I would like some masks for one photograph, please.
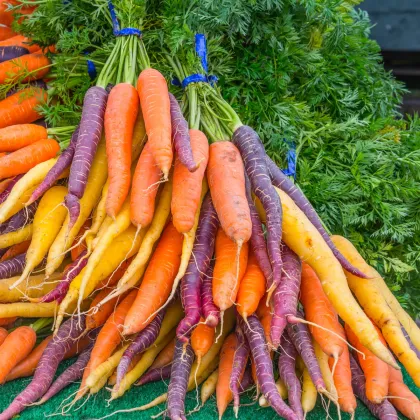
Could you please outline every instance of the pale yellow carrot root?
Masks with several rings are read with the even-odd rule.
[[[33,232],[33,224],[29,224],[18,230],[13,232],[9,232],[0,236],[0,248],[7,248],[25,241],[31,239]]]

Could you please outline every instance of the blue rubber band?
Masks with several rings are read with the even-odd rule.
[[[118,19],[116,14],[114,5],[113,5],[111,0],[109,0],[108,3],[109,11],[111,16],[113,31],[114,36],[118,37],[119,36],[129,36],[134,35],[140,37],[142,36],[142,31],[136,28],[126,28],[120,29],[120,27]]]
[[[282,172],[287,176],[291,176],[296,179],[296,164],[297,160],[296,149],[294,142],[291,142],[286,139],[283,140],[289,145],[289,149],[287,152],[286,158],[287,162],[287,167],[286,169],[282,169]]]
[[[171,81],[173,85],[182,87],[184,90],[190,83],[207,83],[213,86],[218,80],[217,76],[212,75],[202,74],[197,73],[187,76],[182,82],[176,78]],[[203,70],[207,73],[208,71],[207,52],[207,48],[206,39],[204,34],[195,34],[195,50],[200,59]]]
[[[87,68],[88,74],[91,80],[93,80],[96,78],[97,74],[96,66],[95,65],[91,60],[87,60]]]

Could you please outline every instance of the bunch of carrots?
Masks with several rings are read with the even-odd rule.
[[[43,404],[73,382],[82,381],[74,398],[60,409],[67,414],[88,396],[109,385],[112,400],[122,397],[131,387],[169,378],[168,391],[146,405],[124,411],[141,411],[163,403],[170,419],[185,419],[185,395],[200,385],[203,405],[214,393],[220,419],[233,401],[233,414],[240,415],[240,394],[252,389],[262,407],[271,407],[282,419],[303,419],[315,406],[318,394],[332,402],[338,410],[354,416],[358,397],[378,419],[398,418],[397,410],[410,419],[420,419],[420,401],[403,382],[401,364],[418,387],[420,383],[420,330],[398,302],[379,274],[369,266],[346,238],[328,235],[314,208],[299,189],[267,155],[256,131],[241,122],[216,89],[205,84],[206,101],[213,105],[212,114],[197,112],[194,87],[185,92],[191,107],[181,107],[160,71],[151,67],[143,41],[136,33],[117,37],[113,51],[84,100],[79,126],[49,129],[35,123],[40,118],[39,105],[45,99],[42,87],[23,88],[0,102],[0,270],[0,356],[0,383],[33,375],[32,380],[0,415],[0,420],[11,419],[34,403]],[[5,30],[1,47],[22,48],[23,39]],[[61,153],[59,142],[49,137],[71,133],[71,140]],[[78,355],[73,364],[55,378],[60,362]],[[0,23],[8,24],[7,11],[1,2]],[[220,130],[215,119],[218,115],[227,124]]]

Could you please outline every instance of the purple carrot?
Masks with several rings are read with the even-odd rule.
[[[92,344],[80,354],[75,363],[68,367],[54,382],[45,394],[37,404],[43,404],[57,394],[63,389],[73,383],[81,379],[83,375],[84,370],[89,361],[93,346]]]
[[[268,289],[272,283],[272,269],[269,257],[268,258],[267,248],[261,221],[259,215],[252,198],[251,189],[251,184],[248,177],[246,175],[245,179],[246,185],[246,191],[248,203],[250,210],[252,225],[252,233],[250,241],[252,249],[266,280],[267,288]]]
[[[0,262],[0,279],[5,279],[22,274],[25,265],[26,259],[26,252],[7,260]]]
[[[291,407],[300,419],[304,419],[304,415],[301,400],[302,391],[300,381],[297,376],[295,370],[296,360],[298,353],[295,347],[288,336],[286,331],[281,338],[281,348],[278,363],[279,371],[279,375],[287,387],[288,391],[288,401]]]
[[[310,334],[307,325],[302,323],[291,324],[289,323],[286,328],[288,335],[296,349],[302,358],[308,370],[310,376],[318,392],[325,393],[326,388],[315,353],[312,343]],[[303,318],[303,314],[297,314],[302,318]]]
[[[243,393],[247,391],[254,383],[250,366],[248,366],[245,371],[241,381],[240,380],[239,389],[240,393]]]
[[[156,382],[162,380],[166,380],[170,378],[171,376],[171,371],[172,363],[167,365],[160,368],[156,368],[152,369],[147,372],[136,382],[135,386],[140,386],[149,383]]]
[[[166,310],[161,309],[151,323],[138,334],[134,340],[125,351],[117,367],[117,375],[115,389],[118,389],[121,382],[128,370],[130,363],[136,354],[138,354],[144,351],[154,343],[159,334],[162,323]]]
[[[176,154],[179,160],[191,173],[198,169],[199,163],[195,162],[192,151],[190,139],[188,123],[183,116],[182,111],[177,100],[173,94],[169,93],[172,134]]]
[[[277,348],[280,343],[281,336],[287,324],[287,317],[290,316],[296,317],[297,312],[298,298],[300,289],[302,265],[298,256],[283,243],[282,249],[283,261],[283,270],[281,282],[274,292],[273,299],[273,314],[271,322],[271,338],[273,346]]]
[[[42,119],[39,119],[33,122],[32,124],[44,127],[44,128],[48,128],[48,125],[45,119],[44,118],[40,118]]]
[[[252,315],[248,317],[248,323],[245,323],[243,319],[239,319],[240,326],[244,332],[250,347],[255,364],[259,387],[267,400],[278,415],[288,420],[299,420],[296,415],[283,401],[277,389],[273,372],[273,366],[262,326],[256,315]]]
[[[236,419],[238,416],[240,401],[239,395],[240,393],[240,389],[241,375],[243,371],[249,357],[250,351],[249,345],[239,324],[237,323],[235,332],[237,345],[235,351],[232,369],[230,379],[230,390],[232,391],[234,402],[234,412]]]
[[[337,259],[345,270],[361,278],[368,278],[365,274],[351,264],[341,253],[336,247],[328,234],[325,230],[323,226],[320,218],[309,201],[290,179],[286,176],[268,156],[266,156],[266,162],[271,179],[275,186],[289,195],[296,204],[308,218],[321,235]]]
[[[215,239],[219,223],[216,212],[213,205],[210,192],[208,192],[203,201],[199,218],[199,222],[193,249],[186,272],[181,282],[181,297],[185,313],[185,317],[181,321],[177,328],[177,338],[185,343],[189,341],[189,336],[193,328],[200,320],[202,302],[200,292],[203,273],[207,273],[214,250]]]
[[[1,47],[0,48],[0,63],[17,58],[24,55],[29,54],[29,52],[26,48],[18,46],[3,46]]]
[[[23,176],[23,174],[22,174],[14,177],[11,182],[7,185],[6,189],[1,193],[0,194],[0,204],[2,204],[8,197],[14,186]]]
[[[89,259],[85,257],[87,252],[85,249],[77,258],[76,260],[71,263],[63,275],[63,277],[56,287],[48,293],[41,298],[40,301],[46,303],[56,301],[60,304],[66,295],[72,281],[82,270],[86,265]]]
[[[36,369],[32,380],[28,386],[16,397],[6,410],[0,414],[0,420],[8,420],[23,411],[29,405],[35,402],[45,394],[52,383],[58,366],[75,341],[80,337],[84,330],[85,326],[85,315],[73,316],[62,324],[57,333],[46,347],[43,353]]]
[[[39,80],[35,80],[30,82],[23,85],[19,85],[15,87],[14,87],[7,92],[5,96],[8,97],[16,93],[22,89],[24,88],[31,87],[35,87],[43,89],[47,89],[47,84],[41,79]]]
[[[209,266],[207,273],[204,276],[202,281],[201,290],[202,312],[205,319],[205,324],[210,327],[216,328],[219,323],[220,319],[220,310],[215,304],[213,300],[212,289],[214,263]]]
[[[69,146],[62,152],[57,161],[47,174],[42,182],[34,191],[29,199],[29,203],[35,202],[38,199],[49,189],[54,185],[60,176],[70,165],[72,161],[74,155],[79,132],[79,127],[77,127],[72,135],[71,140]]]
[[[9,221],[3,230],[2,229],[0,233],[5,234],[10,232],[14,232],[22,228],[26,225],[32,222],[39,203],[40,202],[36,201],[28,206],[23,208],[11,217]]]
[[[71,166],[68,187],[69,191],[65,201],[67,207],[69,211],[70,217],[69,229],[71,229],[80,214],[80,207],[79,200],[84,194],[91,165],[100,140],[104,122],[104,115],[108,96],[108,92],[99,86],[95,86],[88,89],[85,95],[79,129],[79,133],[73,159]]]
[[[271,264],[272,270],[272,281],[270,287],[273,286],[272,291],[280,284],[282,271],[282,258],[280,250],[280,246],[282,235],[282,208],[279,196],[272,185],[265,159],[266,154],[262,143],[257,133],[251,127],[244,125],[235,130],[232,139],[233,143],[237,146],[243,159],[246,173],[251,183],[251,189],[261,202],[266,214],[267,240],[267,249]]]
[[[384,399],[382,403],[378,404],[375,404],[369,401],[366,396],[366,389],[365,378],[363,372],[353,357],[350,354],[350,364],[352,380],[352,386],[354,394],[364,403],[372,414],[377,418],[381,420],[389,420],[393,418],[398,420],[398,416],[396,410],[388,400]]]
[[[167,408],[167,414],[171,420],[186,420],[185,411],[185,398],[187,391],[189,378],[194,358],[194,353],[190,344],[177,339],[176,342],[172,366],[171,373],[171,377],[168,389]]]
[[[420,352],[415,346],[409,336],[407,332],[403,326],[401,324],[400,326],[402,331],[404,335],[404,336],[409,344],[410,348],[414,351],[418,358],[420,359]]]

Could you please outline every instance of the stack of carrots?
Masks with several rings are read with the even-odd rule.
[[[420,386],[420,330],[398,302],[380,275],[370,267],[346,238],[328,235],[317,213],[303,194],[266,154],[257,132],[242,123],[216,89],[206,85],[208,101],[214,105],[213,112],[233,124],[220,135],[208,115],[186,107],[190,123],[186,120],[176,97],[170,93],[164,76],[151,66],[142,39],[131,33],[126,44],[123,36],[117,39],[114,52],[104,66],[94,86],[86,92],[79,126],[49,129],[34,123],[41,117],[38,106],[46,97],[42,87],[25,88],[0,102],[0,353],[1,357],[0,383],[34,375],[30,383],[0,415],[0,420],[10,419],[34,403],[44,403],[70,384],[82,380],[78,392],[63,410],[68,413],[107,385],[111,386],[111,400],[121,398],[133,386],[169,378],[168,391],[145,406],[132,408],[140,411],[164,403],[170,419],[185,418],[185,395],[200,385],[203,404],[215,393],[220,418],[232,403],[236,417],[240,411],[240,394],[252,389],[258,393],[260,407],[271,407],[282,419],[303,419],[315,406],[318,394],[331,400],[338,410],[354,415],[359,398],[377,418],[398,418],[397,410],[410,419],[420,419],[420,401],[404,383],[400,368],[402,364],[416,385]],[[5,29],[0,47],[21,48],[27,41]],[[67,148],[60,153],[60,143],[49,137],[73,133]],[[53,378],[61,361],[79,356],[58,378]],[[1,2],[0,21],[7,29],[9,15]],[[30,72],[42,79],[38,64]],[[124,55],[128,44],[133,54]],[[53,332],[45,337],[46,328]]]

